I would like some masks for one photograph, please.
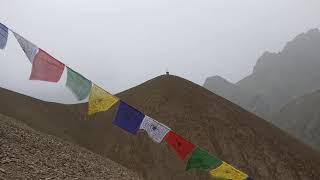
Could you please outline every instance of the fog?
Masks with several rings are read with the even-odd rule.
[[[279,52],[287,41],[291,40],[298,34],[320,26],[320,0],[314,0],[186,0],[67,0],[52,0],[48,1],[40,0],[0,0],[0,22],[6,25],[55,57],[112,93],[120,92],[164,73],[168,69],[171,74],[180,76],[201,85],[208,76],[221,75],[234,83],[249,74],[259,56],[265,51]],[[9,89],[44,100],[66,103],[76,103],[70,92],[64,87],[66,72],[58,84],[52,83],[28,80],[31,69],[31,65],[16,41],[10,33],[6,50],[0,50],[0,86]]]

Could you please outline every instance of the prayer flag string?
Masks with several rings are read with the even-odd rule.
[[[225,162],[220,160],[206,151],[198,147],[173,131],[167,126],[148,116],[103,89],[77,72],[68,67],[17,33],[0,23],[0,49],[4,49],[7,43],[8,35],[8,29],[12,32],[31,63],[32,63],[32,71],[30,76],[30,80],[39,80],[53,82],[58,82],[63,74],[64,69],[67,69],[67,77],[66,86],[75,96],[79,100],[85,100],[89,95],[88,106],[88,114],[90,115],[107,110],[120,101],[118,106],[117,113],[112,123],[129,133],[134,135],[138,133],[139,129],[145,130],[149,136],[154,142],[159,143],[165,140],[176,152],[179,157],[184,160],[189,156],[186,168],[187,171],[194,169],[197,169],[207,171],[214,177],[218,178],[240,180],[252,180],[254,179]]]

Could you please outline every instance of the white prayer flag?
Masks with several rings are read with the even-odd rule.
[[[20,45],[23,50],[31,63],[33,63],[34,58],[38,52],[38,47],[24,38],[18,34],[14,32],[13,33]]]
[[[160,143],[166,135],[170,130],[170,128],[155,120],[150,117],[146,116],[145,116],[140,126],[140,129],[142,129],[146,131],[153,141]]]

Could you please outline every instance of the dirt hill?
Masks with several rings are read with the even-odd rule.
[[[152,117],[164,123],[183,136],[252,176],[258,180],[316,180],[320,175],[320,155],[311,149],[277,128],[236,105],[189,81],[175,76],[161,76],[119,94],[122,99]],[[119,163],[151,180],[169,179],[180,180],[210,179],[206,172],[195,171],[191,172],[184,172],[185,162],[181,162],[170,147],[164,143],[159,145],[152,142],[145,133],[140,133],[135,137],[112,125],[112,120],[115,114],[115,106],[112,110],[90,117],[86,116],[87,105],[63,105],[52,103],[48,103],[2,89],[0,95],[0,108],[1,112],[25,121],[30,126],[36,129],[68,140]]]
[[[117,179],[129,180],[140,179],[138,176],[127,169],[109,160],[82,148],[61,140],[55,137],[38,132],[21,122],[0,114],[0,179],[74,179],[108,179],[119,180]]]

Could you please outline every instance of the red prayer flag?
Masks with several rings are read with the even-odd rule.
[[[64,64],[57,60],[41,49],[39,49],[39,51],[36,55],[33,62],[32,71],[30,76],[30,80],[40,80],[53,82],[57,82],[59,81],[64,70]]]
[[[196,148],[196,145],[195,145],[189,141],[185,139],[179,135],[175,133],[172,131],[170,131],[166,136],[165,138],[166,142],[172,146],[175,150],[176,152],[183,161],[187,156],[189,154]]]

